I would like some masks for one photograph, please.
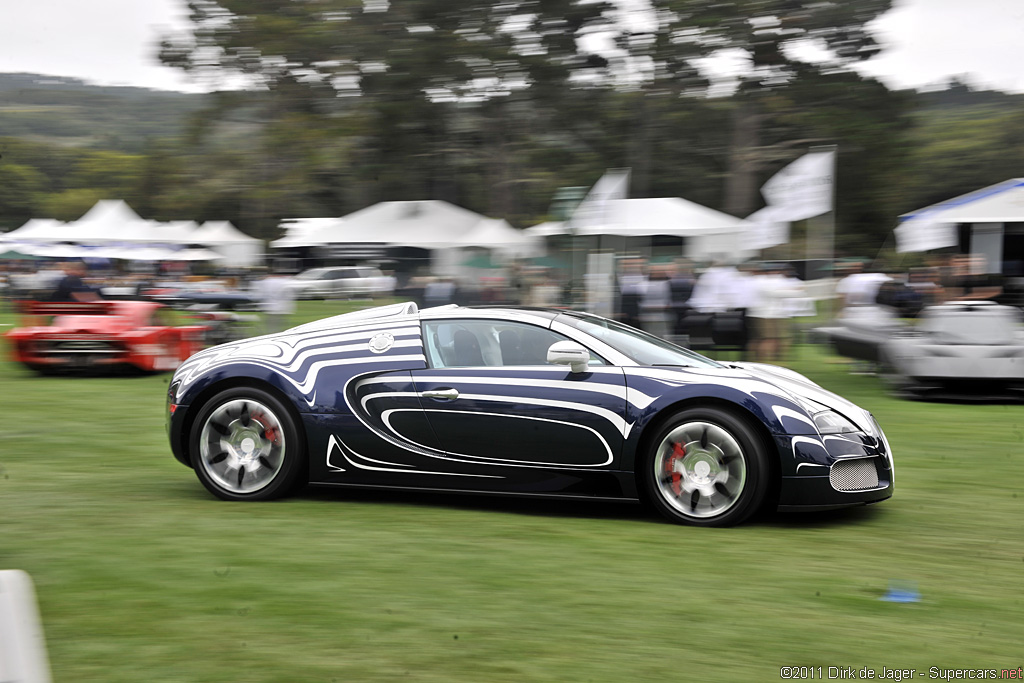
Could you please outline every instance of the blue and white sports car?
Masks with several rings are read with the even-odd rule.
[[[282,496],[305,484],[646,501],[673,522],[719,527],[739,523],[767,505],[785,509],[818,509],[879,502],[893,492],[893,455],[879,426],[867,412],[792,371],[768,365],[716,362],[613,320],[571,311],[506,307],[440,307],[419,311],[414,304],[396,304],[333,317],[276,334],[220,345],[195,354],[177,370],[167,390],[168,428],[172,451],[214,495],[227,500],[262,500]]]

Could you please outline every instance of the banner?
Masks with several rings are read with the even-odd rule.
[[[936,214],[925,213],[905,221],[894,230],[897,242],[896,252],[900,253],[925,251],[947,247],[956,246],[959,242],[956,227],[953,223],[940,222]]]
[[[810,152],[793,162],[774,175],[762,188],[762,194],[772,211],[773,220],[791,222],[814,217],[833,211],[833,203],[835,151]]]
[[[601,226],[607,224],[607,206],[609,201],[627,198],[631,169],[609,169],[594,185],[573,213],[566,225],[572,234],[582,228]]]

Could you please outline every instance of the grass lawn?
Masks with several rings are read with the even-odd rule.
[[[928,679],[928,667],[1001,669],[1021,666],[1024,635],[1024,407],[914,403],[887,398],[874,377],[856,376],[818,348],[805,346],[788,365],[876,413],[896,453],[896,497],[877,506],[827,514],[781,515],[729,530],[671,526],[637,505],[519,501],[420,494],[309,490],[295,498],[261,505],[218,502],[170,454],[163,429],[163,391],[170,375],[124,378],[42,378],[6,361],[0,362],[0,569],[25,569],[35,580],[55,681],[617,681],[777,681],[782,666],[852,667],[917,669]],[[891,580],[916,582],[922,601],[906,605],[880,601]],[[295,322],[340,312],[338,302],[304,302]]]

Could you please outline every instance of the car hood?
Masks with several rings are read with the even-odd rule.
[[[799,373],[779,366],[757,363],[729,363],[727,366],[741,370],[754,377],[771,383],[790,395],[810,413],[820,412],[825,409],[831,409],[841,414],[850,420],[866,433],[874,435],[876,431],[869,413],[855,404],[825,389]],[[820,407],[814,406],[819,403]]]

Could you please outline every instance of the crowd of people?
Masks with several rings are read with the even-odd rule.
[[[698,265],[682,257],[669,262],[651,262],[637,255],[618,258],[613,288],[612,316],[620,321],[697,350],[737,351],[743,358],[771,362],[785,358],[793,340],[794,318],[816,315],[815,297],[787,263],[765,262],[732,263],[724,259]],[[974,255],[940,255],[927,265],[903,271],[876,272],[857,259],[837,262],[834,273],[836,304],[831,312],[839,314],[845,308],[880,304],[891,307],[902,317],[913,317],[926,306],[948,301],[987,299],[1002,302],[1016,294],[996,275],[986,274],[982,257]],[[422,307],[450,304],[489,304],[562,307],[579,306],[584,297],[555,269],[517,264],[500,273],[465,280],[428,274],[395,277],[389,273],[396,297],[417,302]],[[8,262],[0,270],[0,284],[10,298],[32,298],[53,301],[92,301],[119,288],[130,296],[171,283],[181,284],[191,279],[183,264],[162,264],[141,273],[88,268],[81,260],[58,263]],[[265,332],[285,330],[295,309],[295,296],[284,274],[271,269],[224,273],[204,281],[251,296],[252,307],[262,312]]]
[[[854,260],[841,263],[838,272],[839,278],[835,289],[840,305],[844,308],[853,306],[884,305],[894,309],[899,317],[914,318],[926,307],[951,301],[973,301],[984,300],[1018,306],[1023,302],[1013,280],[1008,280],[999,274],[989,273],[984,257],[976,254],[954,254],[933,256],[928,264],[906,270],[877,271],[866,268],[864,261]]]
[[[670,263],[648,263],[644,258],[621,259],[617,280],[616,315],[621,321],[694,349],[734,350],[746,357],[767,361],[784,358],[791,341],[791,320],[798,315],[814,315],[814,306],[803,285],[788,265],[771,262],[736,264],[723,260],[714,261],[698,271],[688,259],[677,259]]]

